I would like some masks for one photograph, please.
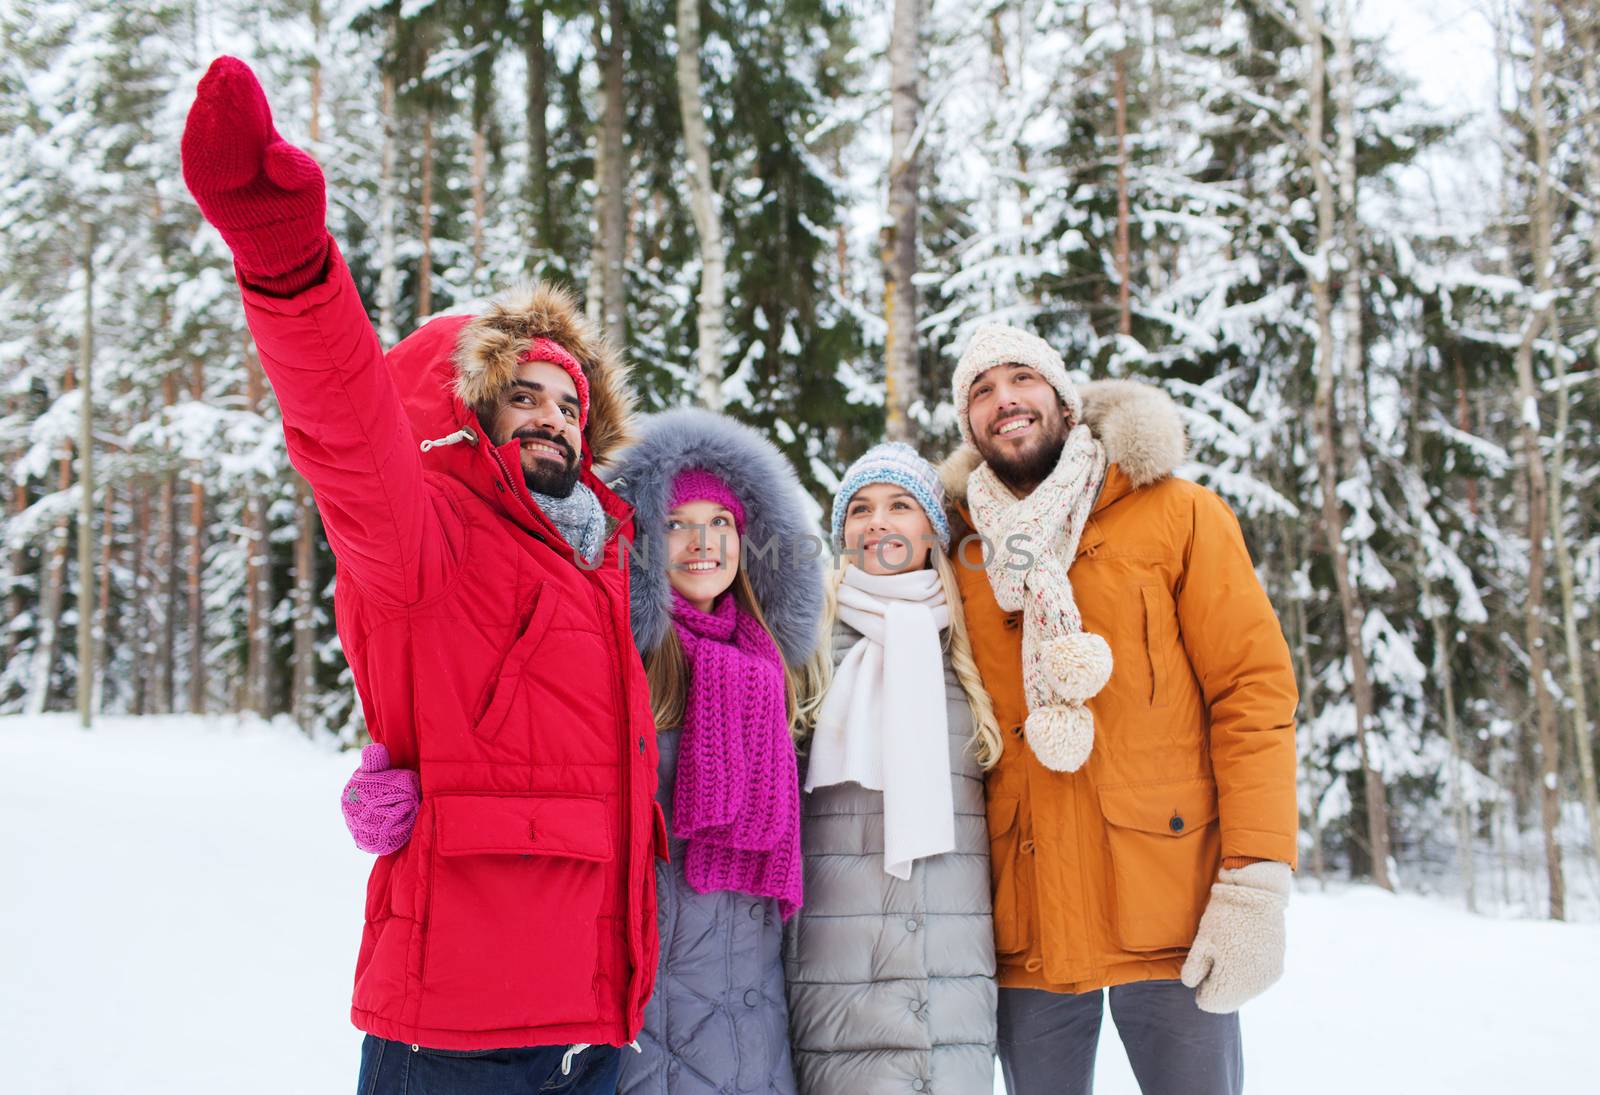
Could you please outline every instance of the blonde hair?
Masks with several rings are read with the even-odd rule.
[[[643,655],[653,717],[658,731],[680,727],[684,716],[688,685],[686,660],[676,627],[669,626],[663,639],[657,646]],[[821,699],[810,694],[810,679],[806,668],[795,669],[784,662],[785,708],[791,736],[801,719],[806,717]],[[741,557],[730,589],[740,608],[751,615],[776,645],[776,640],[758,601]]]
[[[992,702],[982,682],[973,654],[953,564],[943,552],[936,548],[930,551],[930,565],[937,573],[948,607],[949,623],[943,642],[953,670],[966,696],[972,716],[973,732],[971,743],[976,761],[985,772],[998,763],[1003,751],[1003,740],[994,714]],[[815,700],[806,711],[797,740],[809,735],[823,694],[831,683],[833,667],[833,634],[838,615],[838,591],[849,563],[847,555],[841,557],[826,586],[822,633],[817,651],[807,666],[805,675],[814,691]]]

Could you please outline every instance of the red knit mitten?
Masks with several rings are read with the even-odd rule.
[[[181,141],[182,173],[205,218],[217,228],[234,255],[240,273],[250,285],[277,295],[293,295],[316,283],[323,276],[331,240],[326,230],[326,196],[322,170],[310,155],[284,141],[273,126],[270,106],[252,70],[239,59],[223,55],[214,61],[199,84]]]

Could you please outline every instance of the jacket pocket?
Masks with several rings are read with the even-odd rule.
[[[652,801],[652,833],[654,853],[659,860],[670,863],[671,859],[668,829],[663,810],[659,802]]]
[[[1104,816],[1113,875],[1114,924],[1121,944],[1127,951],[1182,949],[1191,945],[1219,862],[1220,841],[1215,783],[1204,779],[1098,789],[1099,801]]]
[[[605,799],[595,796],[553,794],[492,795],[443,795],[433,797],[433,837],[429,890],[423,934],[423,982],[419,1021],[425,1027],[482,1031],[594,1021],[600,1014],[595,988],[606,877],[615,854]]]
[[[482,738],[493,738],[503,726],[524,681],[528,662],[547,638],[550,622],[560,601],[560,590],[553,582],[542,582],[535,592],[534,604],[527,624],[506,652],[497,675],[488,684],[477,706],[483,713],[476,723],[475,732]]]
[[[1163,586],[1142,586],[1141,593],[1144,613],[1146,654],[1151,678],[1151,689],[1148,701],[1153,708],[1166,707],[1170,702],[1168,662],[1171,649],[1176,642],[1176,611],[1170,595]]]
[[[1019,799],[1012,797],[996,797],[988,801],[986,809],[990,847],[990,862],[994,886],[993,920],[996,954],[1003,955],[1022,953],[1027,947],[1022,903],[1028,896],[1022,892],[1021,872],[1023,852],[1020,847],[1019,821]]]

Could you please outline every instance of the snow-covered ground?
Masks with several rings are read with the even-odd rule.
[[[0,1090],[19,1095],[343,1092],[354,1086],[359,1035],[348,1024],[347,1007],[367,858],[349,845],[336,799],[355,758],[318,748],[279,728],[203,719],[108,719],[86,734],[65,716],[0,719]],[[1256,1093],[1443,1092],[1461,1095],[1595,1090],[1591,1039],[1600,1020],[1600,927],[1477,918],[1439,901],[1351,888],[1336,893],[1300,892],[1291,906],[1288,972],[1282,983],[1244,1011],[1248,1090]],[[1108,1016],[1097,1090],[1108,1095],[1137,1092]]]

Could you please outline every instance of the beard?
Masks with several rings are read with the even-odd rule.
[[[1065,420],[1058,416],[1044,415],[1039,417],[1040,430],[1031,443],[1020,450],[1002,451],[996,439],[991,435],[973,438],[979,453],[1003,484],[1015,491],[1027,493],[1044,481],[1058,464],[1066,442],[1067,428]]]
[[[581,475],[581,468],[577,455],[565,439],[543,430],[524,429],[515,432],[512,437],[519,441],[534,439],[546,441],[561,449],[565,457],[564,465],[557,467],[551,462],[526,452],[522,453],[521,459],[526,485],[531,492],[557,498],[566,498],[572,493]]]

